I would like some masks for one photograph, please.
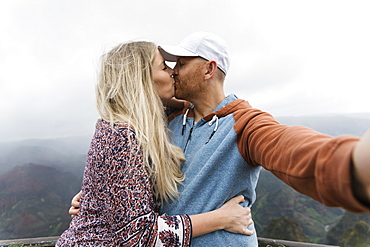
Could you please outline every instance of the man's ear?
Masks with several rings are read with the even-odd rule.
[[[216,72],[218,68],[217,67],[217,62],[213,60],[209,61],[207,61],[206,68],[205,78],[206,80],[212,78]]]

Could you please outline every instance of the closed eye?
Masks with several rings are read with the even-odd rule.
[[[169,68],[165,62],[164,60],[163,65],[163,69],[164,71],[168,69]]]

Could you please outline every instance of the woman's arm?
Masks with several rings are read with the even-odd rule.
[[[220,208],[206,213],[198,214],[189,216],[192,222],[192,236],[195,237],[218,230],[225,230],[230,232],[243,234],[247,235],[251,235],[255,232],[246,228],[253,223],[251,216],[251,212],[250,208],[241,206],[240,203],[244,201],[244,197],[241,195],[231,199],[227,202]],[[73,197],[69,211],[69,214],[73,217],[79,213],[79,202],[81,198],[81,191]]]

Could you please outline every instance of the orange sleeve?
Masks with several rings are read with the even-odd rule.
[[[353,212],[370,212],[370,207],[369,209],[356,199],[353,193],[351,185],[352,181],[351,175],[352,161],[351,157],[352,151],[359,138],[353,137],[333,137],[325,135],[308,128],[300,126],[288,126],[279,124],[270,114],[251,108],[247,102],[245,102],[245,108],[234,113],[236,123],[234,127],[238,137],[238,147],[245,160],[251,165],[256,166],[260,165],[271,172],[280,179],[299,192],[308,196],[328,206],[336,207],[340,207]]]

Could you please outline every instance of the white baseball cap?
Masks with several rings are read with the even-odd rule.
[[[226,75],[230,65],[229,58],[229,50],[226,41],[217,35],[212,33],[204,32],[195,32],[186,37],[178,46],[164,45],[159,46],[158,48],[165,60],[175,62],[177,61],[177,57],[201,57],[209,61],[216,61],[218,68],[222,70]]]

